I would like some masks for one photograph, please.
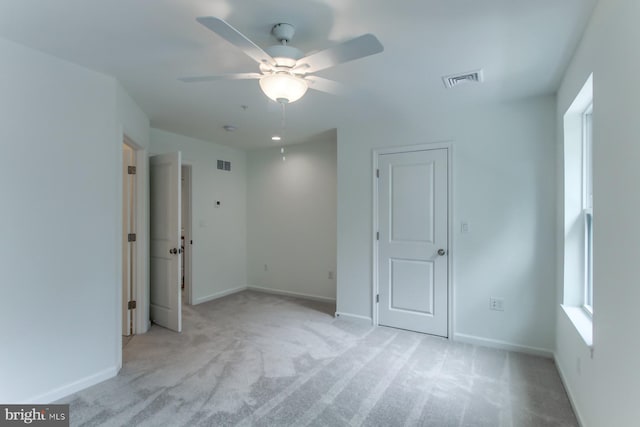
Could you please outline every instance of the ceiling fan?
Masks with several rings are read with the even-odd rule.
[[[303,52],[289,44],[295,32],[295,26],[285,23],[278,23],[273,26],[271,33],[280,43],[263,50],[240,32],[222,19],[214,17],[198,17],[196,21],[237,47],[258,63],[260,72],[231,74],[212,76],[186,77],[178,80],[189,83],[219,80],[258,79],[261,88],[267,97],[282,104],[291,103],[301,98],[309,88],[335,94],[340,92],[338,83],[313,75],[313,73],[350,61],[383,52],[384,47],[373,34],[366,34],[324,50],[304,56]]]

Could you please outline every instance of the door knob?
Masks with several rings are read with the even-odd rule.
[[[446,254],[446,250],[443,249],[439,249],[437,252],[438,255],[440,256],[444,256]]]
[[[171,249],[169,250],[170,254],[177,254],[178,252],[176,248]]]

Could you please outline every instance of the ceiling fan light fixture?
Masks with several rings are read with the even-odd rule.
[[[302,78],[292,75],[287,72],[280,72],[278,73],[270,74],[263,77],[259,80],[260,87],[267,97],[275,101],[283,104],[295,102],[301,98],[306,92],[308,88],[307,82]]]

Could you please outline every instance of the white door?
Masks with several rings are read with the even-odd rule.
[[[428,150],[379,155],[378,201],[379,229],[378,256],[379,324],[446,337],[448,324],[448,172],[447,149]]]
[[[192,243],[191,203],[192,173],[192,167],[183,165],[181,169],[182,175],[182,185],[181,189],[182,195],[181,201],[182,205],[182,209],[181,213],[182,217],[183,254],[182,259],[182,277],[183,299],[186,304],[191,304],[191,277],[192,255],[193,250]]]
[[[181,226],[181,156],[179,152],[150,157],[150,206],[151,232],[150,241],[151,245],[150,288],[150,315],[153,322],[159,325],[181,333],[181,286],[180,282],[181,274],[180,236]]]

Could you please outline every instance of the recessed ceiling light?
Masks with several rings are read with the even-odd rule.
[[[280,141],[281,139],[281,137],[279,136],[272,136],[271,140],[272,139],[274,141]]]

